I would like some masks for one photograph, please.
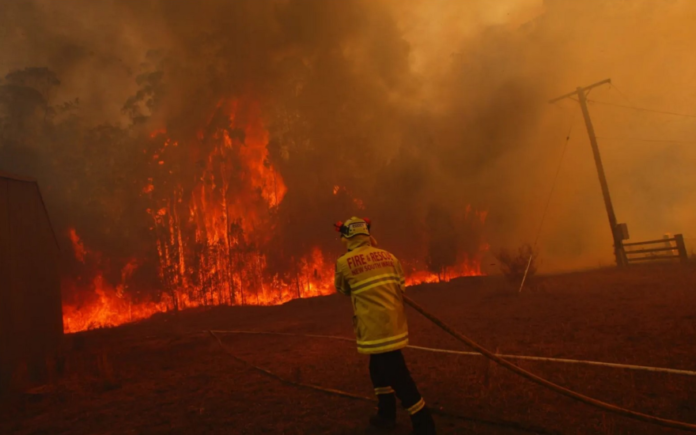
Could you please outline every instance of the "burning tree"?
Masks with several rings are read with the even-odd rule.
[[[176,308],[194,305],[210,305],[243,303],[272,304],[286,301],[296,294],[300,278],[298,273],[269,274],[266,267],[266,257],[277,222],[277,210],[287,191],[282,177],[269,161],[267,147],[269,135],[262,122],[259,105],[251,97],[220,102],[209,122],[193,137],[179,139],[162,130],[152,133],[152,167],[155,175],[143,189],[153,205],[148,210],[152,218],[160,266],[160,277]],[[331,291],[321,257],[299,260],[304,264],[318,262],[312,266],[322,274],[306,277],[310,282],[305,296],[325,294]],[[192,169],[189,161],[195,162]]]

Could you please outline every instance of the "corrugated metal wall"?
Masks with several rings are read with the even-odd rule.
[[[8,378],[19,369],[26,367],[30,380],[41,380],[46,377],[46,362],[54,358],[59,348],[63,330],[59,272],[59,250],[38,187],[36,183],[0,177],[0,389],[7,386]]]

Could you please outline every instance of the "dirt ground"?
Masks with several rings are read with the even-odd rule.
[[[335,396],[282,383],[232,359],[205,331],[236,329],[330,335],[352,337],[351,307],[347,298],[335,295],[295,301],[277,307],[221,307],[160,315],[146,321],[117,328],[75,334],[67,337],[68,349],[64,376],[48,385],[4,398],[0,406],[0,434],[363,434],[373,403]],[[519,295],[497,278],[469,278],[409,288],[408,293],[432,312],[488,348],[502,353],[590,360],[696,370],[696,267],[672,265],[615,270],[609,269],[538,278],[531,288]],[[465,418],[436,416],[441,434],[676,434],[681,432],[613,416],[549,392],[475,356],[451,355],[408,349],[404,351],[414,377],[430,407],[456,412]],[[229,352],[288,379],[371,396],[366,357],[357,354],[354,343],[327,339],[281,336],[221,334],[221,338]],[[632,409],[696,424],[696,377],[567,364],[517,361],[521,366],[576,391]],[[408,310],[412,345],[469,350],[412,310]],[[401,413],[398,434],[408,434],[408,419]]]

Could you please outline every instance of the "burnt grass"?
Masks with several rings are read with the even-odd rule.
[[[365,432],[367,416],[374,411],[373,403],[335,396],[286,384],[254,370],[230,357],[205,330],[245,329],[352,337],[351,307],[347,298],[338,295],[294,301],[276,307],[220,307],[164,314],[136,324],[68,335],[64,374],[51,383],[3,398],[0,407],[0,434],[360,434]],[[664,265],[617,270],[606,269],[537,278],[521,295],[496,277],[468,278],[408,288],[412,297],[447,322],[485,346],[502,353],[580,359],[696,370],[696,268],[692,265]],[[464,418],[436,416],[441,434],[512,434],[535,433],[589,434],[669,434],[685,433],[608,414],[550,392],[486,361],[483,357],[441,354],[409,349],[404,351],[413,374],[429,406],[459,412]],[[256,335],[220,335],[229,352],[288,379],[371,396],[366,357],[357,354],[354,343],[316,338]],[[630,409],[696,424],[696,377],[547,362],[516,361],[519,365],[571,389]],[[408,313],[412,344],[450,349],[469,350],[409,308]],[[397,434],[408,434],[409,422],[402,411]]]

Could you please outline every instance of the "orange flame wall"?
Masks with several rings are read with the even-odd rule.
[[[196,146],[183,146],[168,136],[166,129],[158,129],[150,134],[150,140],[160,144],[151,157],[153,175],[141,190],[152,206],[147,211],[152,220],[151,228],[158,258],[158,272],[162,289],[157,300],[135,302],[126,290],[130,278],[139,265],[137,258],[129,261],[121,272],[121,282],[116,285],[109,284],[98,270],[90,274],[92,278],[64,279],[64,289],[71,294],[84,294],[80,301],[64,304],[65,332],[113,326],[146,318],[157,312],[200,306],[246,304],[263,305],[280,304],[292,299],[333,293],[333,268],[319,248],[313,248],[309,254],[297,260],[293,272],[269,274],[264,252],[274,230],[274,214],[288,192],[283,178],[268,160],[268,133],[263,124],[259,104],[243,99],[219,103],[218,111],[226,116],[225,122],[215,129],[209,125],[195,136]],[[447,280],[455,276],[481,275],[479,259],[467,259],[443,275],[417,270],[408,277],[409,284]],[[69,233],[76,259],[82,264],[91,255],[98,266],[101,255],[89,251],[74,228]],[[175,169],[188,161],[197,161],[198,167],[191,184],[186,185],[186,176]],[[365,207],[359,198],[352,201],[361,209]],[[335,185],[332,191],[336,194],[346,189]],[[187,155],[183,149],[195,151]]]

